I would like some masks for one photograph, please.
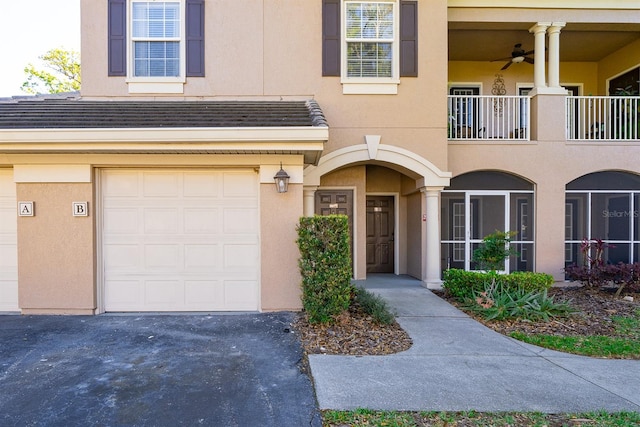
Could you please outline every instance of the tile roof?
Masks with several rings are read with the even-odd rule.
[[[0,129],[86,129],[109,128],[223,128],[250,127],[326,127],[327,123],[321,109],[315,100],[299,101],[86,101],[78,99],[57,99],[19,98],[0,102]]]

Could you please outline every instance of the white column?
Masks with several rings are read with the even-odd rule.
[[[425,231],[426,237],[425,251],[423,254],[423,261],[425,266],[424,285],[428,288],[437,289],[441,288],[440,241],[440,194],[444,187],[425,187],[420,190],[425,195],[426,215],[426,227]]]
[[[545,41],[546,31],[550,24],[551,23],[540,23],[540,22],[529,29],[529,33],[534,33],[535,40],[534,49],[535,50],[534,57],[534,90],[547,87],[545,73],[545,53],[546,45]]]
[[[559,67],[560,58],[559,60],[560,50],[559,44],[560,33],[561,29],[567,24],[563,22],[555,22],[548,28],[549,42],[549,53],[548,76],[548,85],[552,88],[560,88]]]
[[[303,215],[306,217],[310,217],[314,215],[315,211],[315,193],[318,187],[316,186],[303,186]]]

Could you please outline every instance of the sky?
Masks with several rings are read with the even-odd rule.
[[[66,49],[80,51],[80,0],[0,0],[0,59],[0,97],[19,95],[27,95],[20,89],[22,84],[26,79],[23,69],[27,64],[32,63],[37,67],[41,63],[37,58],[53,48],[62,47]]]

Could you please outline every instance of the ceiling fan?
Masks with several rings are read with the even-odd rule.
[[[534,53],[534,50],[529,51],[525,51],[522,47],[522,43],[516,43],[510,57],[501,58],[490,61],[492,62],[496,61],[509,60],[500,70],[506,70],[511,64],[516,63],[526,62],[532,64],[534,63],[534,59],[527,56]]]

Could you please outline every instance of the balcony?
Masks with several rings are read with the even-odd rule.
[[[530,141],[530,98],[526,96],[514,96],[448,95],[448,139],[454,141],[480,140],[497,141]]]
[[[640,96],[569,96],[566,100],[567,122],[566,133],[566,139],[570,141],[640,141]]]

